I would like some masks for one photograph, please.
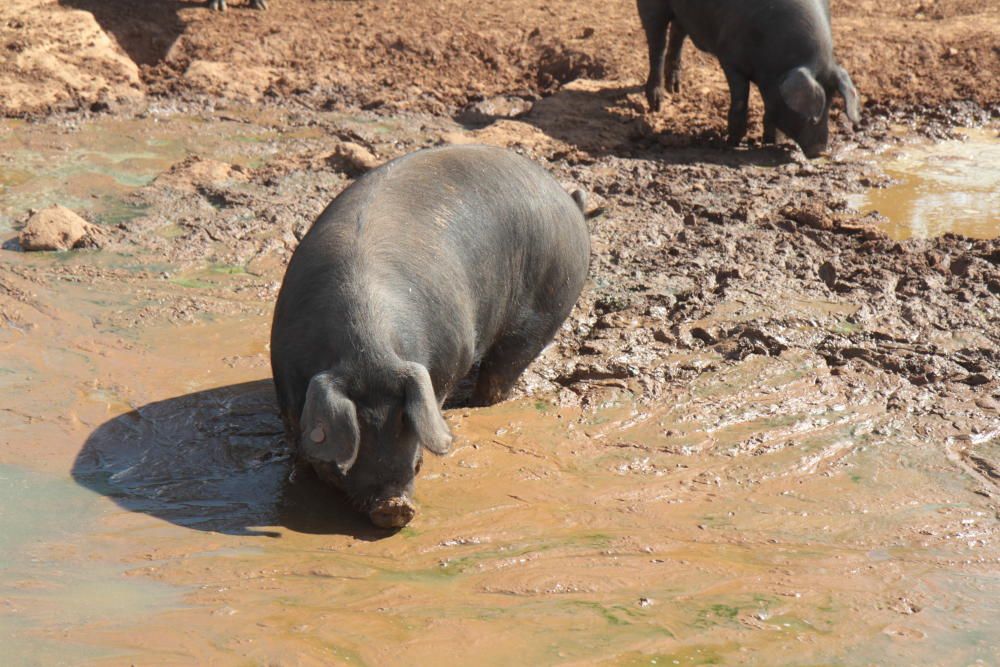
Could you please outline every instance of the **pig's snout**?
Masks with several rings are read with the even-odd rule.
[[[808,159],[814,159],[825,155],[827,151],[827,143],[820,143],[801,147],[803,152]]]
[[[404,527],[415,517],[416,510],[411,500],[403,496],[394,496],[376,501],[369,513],[369,517],[373,524],[381,528],[391,529]]]

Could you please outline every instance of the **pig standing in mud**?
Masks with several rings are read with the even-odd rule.
[[[472,401],[485,405],[505,397],[520,374],[554,336],[578,298],[588,270],[590,246],[581,193],[570,197],[546,171],[514,153],[486,146],[457,146],[422,150],[394,160],[363,176],[339,195],[318,218],[292,256],[276,305],[271,338],[271,359],[279,406],[290,438],[301,461],[311,464],[321,477],[344,490],[353,503],[380,527],[402,527],[415,515],[411,494],[422,456],[421,446],[436,454],[448,453],[452,438],[439,406],[477,361],[481,365]]]
[[[834,59],[827,0],[637,0],[640,18],[647,37],[650,68],[646,86],[646,96],[652,111],[659,110],[664,94],[664,65],[666,60],[666,78],[673,93],[679,91],[682,44],[688,34],[699,49],[714,54],[720,62],[730,88],[731,104],[728,116],[728,140],[731,145],[739,144],[746,132],[749,88],[751,80],[757,84],[765,105],[764,143],[775,143],[777,130],[794,140],[811,159],[826,150],[828,138],[828,114],[833,93],[838,92],[845,98],[847,117],[855,124],[860,118],[857,93],[848,74]],[[669,47],[667,41],[668,24],[670,28]]]

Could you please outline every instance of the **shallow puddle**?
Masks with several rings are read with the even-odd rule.
[[[375,530],[308,475],[290,483],[269,381],[261,377],[267,329],[264,316],[171,327],[139,327],[125,346],[107,345],[89,354],[67,330],[29,337],[5,329],[6,343],[20,343],[20,372],[47,378],[47,400],[73,419],[30,427],[38,394],[14,392],[7,404],[12,437],[4,456],[32,466],[33,445],[52,441],[45,473],[10,464],[2,469],[11,497],[2,518],[9,566],[0,571],[0,592],[8,609],[0,623],[19,655],[51,657],[50,663],[261,664],[812,664],[917,662],[931,646],[943,665],[995,660],[1000,580],[996,579],[995,518],[941,449],[928,446],[884,412],[884,404],[859,400],[808,353],[754,358],[704,375],[657,406],[640,406],[628,392],[610,389],[599,410],[561,409],[542,399],[512,401],[489,409],[449,411],[458,446],[448,458],[428,460],[416,489],[421,512],[412,524],[395,535]],[[49,356],[67,348],[78,352],[53,366]],[[52,297],[58,304],[79,300],[82,290]],[[78,487],[56,472],[65,465]]]
[[[93,624],[126,629],[141,614],[182,607],[184,589],[143,578],[122,576],[131,566],[117,562],[112,553],[95,560],[95,554],[100,552],[99,540],[91,539],[106,510],[105,505],[67,477],[37,472],[17,466],[0,465],[0,637],[5,665],[37,665],[73,664],[120,654],[117,647],[65,639],[65,629]]]
[[[881,228],[894,239],[934,237],[950,232],[976,238],[993,238],[1000,235],[1000,138],[996,129],[965,130],[964,139],[938,142],[909,143],[890,150],[878,158],[879,167],[894,181],[891,185],[854,197],[850,205],[864,212],[875,211],[888,218]]]
[[[96,223],[112,224],[143,214],[145,209],[124,202],[126,195],[147,184],[172,165],[192,154],[233,164],[250,167],[260,166],[278,153],[283,142],[317,135],[320,131],[307,129],[285,133],[235,118],[224,119],[166,114],[153,114],[144,118],[99,118],[92,121],[36,124],[13,120],[0,120],[0,232],[7,230],[30,208],[40,209],[56,202],[87,215]]]

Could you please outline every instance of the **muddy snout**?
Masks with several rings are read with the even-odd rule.
[[[802,149],[805,156],[809,159],[815,159],[827,155],[827,145],[825,142],[807,146],[803,146]]]
[[[369,513],[369,517],[373,524],[381,528],[391,529],[404,527],[415,517],[416,510],[411,500],[403,496],[394,496],[376,501]]]

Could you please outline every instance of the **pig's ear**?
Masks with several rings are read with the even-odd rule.
[[[299,446],[306,458],[335,464],[342,474],[347,474],[357,459],[360,442],[360,435],[355,405],[342,392],[328,373],[324,372],[313,376],[308,386],[305,402],[300,422],[301,433]]]
[[[815,123],[820,119],[826,104],[826,96],[824,91],[808,69],[800,67],[789,71],[783,76],[779,86],[779,90],[782,98],[791,109],[805,116]]]
[[[423,365],[414,363],[408,364],[405,374],[405,399],[404,412],[412,425],[421,444],[433,453],[440,455],[446,454],[450,449],[452,442],[452,436],[440,411],[428,371]]]
[[[855,126],[860,120],[860,112],[858,96],[856,89],[847,71],[842,67],[838,65],[835,69],[835,77],[838,90],[845,100],[845,107],[848,118]]]

